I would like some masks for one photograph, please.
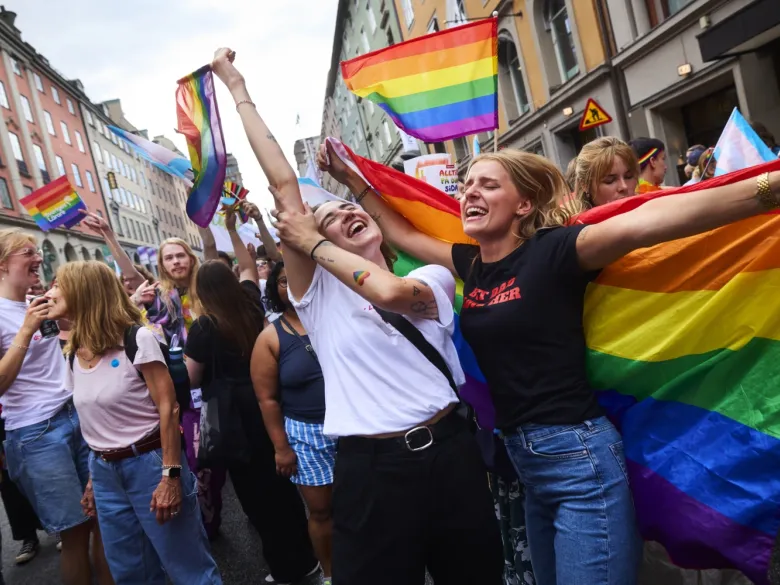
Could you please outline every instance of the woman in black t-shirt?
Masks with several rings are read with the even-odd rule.
[[[228,421],[220,416],[221,432],[224,438],[232,430],[223,428],[226,421],[240,427],[248,448],[240,460],[237,453],[228,453],[224,464],[228,469],[235,491],[244,511],[261,536],[264,555],[275,580],[281,582],[297,582],[318,567],[309,538],[304,507],[293,484],[277,474],[273,446],[264,426],[261,412],[255,396],[250,375],[250,359],[255,341],[263,328],[264,314],[253,261],[244,247],[245,259],[236,245],[239,266],[252,266],[247,270],[250,275],[239,283],[225,263],[219,260],[206,261],[196,275],[196,288],[200,301],[202,313],[190,328],[185,350],[187,367],[192,386],[202,386],[204,403],[219,392],[229,393],[231,405]]]
[[[546,159],[526,152],[508,150],[478,156],[470,166],[460,204],[464,231],[480,245],[451,245],[421,233],[371,191],[361,200],[367,211],[375,216],[391,244],[427,263],[444,265],[465,281],[460,324],[487,381],[496,407],[497,425],[503,433],[509,454],[527,490],[526,513],[534,575],[540,585],[566,584],[611,585],[635,584],[640,548],[620,435],[604,416],[587,381],[585,366],[585,340],[582,319],[585,289],[600,269],[636,249],[694,235],[780,206],[780,172],[769,173],[731,185],[657,199],[595,225],[565,227],[572,214],[582,209],[580,200],[570,201],[570,190],[559,170]],[[356,194],[366,193],[367,183],[323,145],[318,157],[320,166]]]

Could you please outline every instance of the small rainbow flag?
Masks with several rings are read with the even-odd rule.
[[[69,182],[66,174],[21,199],[20,202],[42,230],[47,231],[57,228],[70,228],[79,223],[84,217],[83,213],[87,210],[86,206]]]
[[[240,185],[232,181],[225,181],[224,183],[223,194],[221,198],[222,207],[219,212],[219,213],[223,215],[232,207],[237,207],[238,211],[239,217],[243,223],[247,222],[249,218],[243,208],[236,206],[239,202],[244,200],[248,194],[248,190]]]
[[[586,334],[588,375],[603,407],[622,432],[626,459],[640,531],[645,538],[663,543],[675,564],[692,569],[738,569],[758,585],[767,585],[769,560],[780,525],[780,367],[780,213],[774,212],[747,219],[706,233],[638,250],[604,269],[587,290],[583,320]],[[339,156],[358,170],[391,206],[422,231],[447,242],[466,242],[457,202],[430,185],[358,156],[330,138]],[[729,184],[780,169],[778,160],[693,185],[635,196],[593,209],[577,218],[577,222],[593,224],[631,210],[655,198]],[[476,360],[456,327],[454,339],[468,383],[460,393],[478,411],[481,426],[489,428],[492,403]],[[422,263],[403,253],[393,269],[401,276]]]
[[[179,80],[176,94],[178,131],[186,137],[192,167],[195,177],[188,198],[186,208],[188,216],[199,226],[207,228],[213,217],[221,199],[226,169],[226,152],[213,82],[213,74],[209,66],[205,66]]]
[[[427,142],[438,142],[494,129],[498,126],[497,91],[497,18],[489,18],[480,21],[420,37],[376,51],[341,63],[342,75],[348,89],[358,96],[378,104],[405,133]]]

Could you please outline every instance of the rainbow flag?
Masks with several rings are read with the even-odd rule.
[[[689,569],[736,568],[757,584],[768,584],[767,571],[774,540],[780,526],[780,295],[780,213],[757,216],[699,235],[637,251],[603,270],[587,291],[584,316],[590,379],[610,417],[621,430],[639,525],[644,538],[662,543],[676,564]],[[467,241],[461,229],[457,203],[429,185],[353,154],[339,143],[332,141],[339,154],[363,175],[391,206],[424,232],[450,243]],[[596,223],[637,207],[654,198],[727,184],[780,168],[779,160],[695,185],[640,195],[594,209],[578,218],[581,223]],[[484,380],[468,347],[456,331],[456,344],[472,390],[483,391]],[[403,254],[395,270],[403,276],[419,262]],[[487,426],[489,411],[480,425]]]
[[[20,202],[42,230],[47,232],[56,228],[71,228],[82,220],[87,209],[84,203],[69,182],[66,174],[22,198]]]
[[[225,181],[222,194],[221,201],[222,206],[219,212],[220,214],[225,215],[229,208],[236,206],[239,202],[244,200],[248,194],[248,190],[237,183],[230,181]],[[240,207],[238,207],[238,211],[239,217],[242,223],[246,223],[249,218],[245,211]]]
[[[193,186],[189,194],[186,207],[188,216],[199,226],[207,228],[212,219],[221,199],[226,169],[226,152],[214,87],[213,76],[210,66],[205,66],[179,80],[176,94],[178,131],[186,137],[194,177]]]
[[[495,129],[498,124],[497,91],[497,19],[489,18],[455,28],[413,39],[341,63],[342,76],[348,89],[358,96],[378,104],[393,120],[398,127],[409,135],[428,142],[437,142]]]

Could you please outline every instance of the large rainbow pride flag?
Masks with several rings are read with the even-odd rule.
[[[189,193],[186,208],[188,216],[198,225],[204,228],[208,227],[219,205],[222,194],[226,170],[226,151],[217,104],[212,72],[209,66],[205,66],[179,80],[176,94],[178,131],[185,136],[187,143],[194,175],[193,186]]]
[[[49,231],[56,228],[70,228],[77,224],[83,219],[86,206],[74,188],[70,185],[67,175],[64,175],[22,198],[20,202],[38,225],[44,231]]]
[[[341,64],[342,76],[348,89],[358,96],[378,104],[404,132],[425,141],[436,142],[473,134],[497,128],[498,121],[497,94],[497,18],[489,18],[472,23],[416,38],[357,57]]]
[[[640,529],[645,538],[663,543],[675,563],[690,569],[737,568],[758,585],[768,583],[767,572],[773,543],[780,527],[780,247],[780,214],[771,212],[699,235],[633,252],[602,271],[587,291],[584,317],[590,379],[605,409],[621,430]],[[461,228],[458,203],[425,183],[358,156],[332,140],[341,157],[351,161],[388,204],[424,232],[448,242],[467,242]],[[637,207],[655,198],[733,183],[780,167],[779,160],[694,185],[637,196],[594,209],[577,218],[581,223],[596,223]],[[484,402],[484,381],[471,351],[456,331],[456,343],[469,384],[463,397]],[[404,276],[418,261],[403,254],[395,270]]]

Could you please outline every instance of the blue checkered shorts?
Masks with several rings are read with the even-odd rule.
[[[323,424],[314,424],[298,421],[285,417],[285,428],[289,442],[297,457],[297,473],[290,478],[293,483],[306,486],[320,486],[332,484],[336,450],[336,441],[323,434]]]

